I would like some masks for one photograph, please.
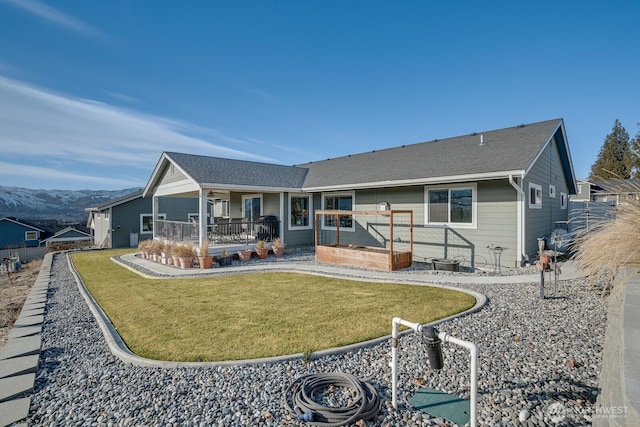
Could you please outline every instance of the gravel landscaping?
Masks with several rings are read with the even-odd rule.
[[[441,371],[431,371],[417,334],[409,333],[400,337],[398,397],[399,410],[391,408],[390,342],[310,361],[300,360],[258,365],[163,369],[127,365],[111,354],[95,321],[79,292],[64,255],[55,255],[44,326],[41,358],[27,425],[166,426],[307,426],[288,411],[283,401],[288,387],[295,379],[307,374],[344,372],[365,380],[374,386],[382,402],[382,408],[376,417],[366,422],[366,426],[415,426],[450,425],[447,421],[411,408],[408,401],[420,387],[429,387],[464,396],[468,394],[469,374],[468,351],[451,344],[443,344],[445,368]],[[590,425],[594,410],[606,325],[606,308],[599,292],[591,288],[582,280],[561,281],[554,297],[540,300],[537,284],[452,284],[485,294],[490,301],[479,312],[442,323],[437,328],[455,337],[475,343],[479,347],[478,424],[499,426]],[[431,273],[419,267],[398,273],[404,278],[425,282]],[[313,258],[303,254],[278,259],[273,262],[313,264]]]

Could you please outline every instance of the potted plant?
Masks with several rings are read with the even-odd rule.
[[[193,260],[195,256],[194,250],[192,244],[184,244],[182,245],[177,245],[174,250],[174,254],[175,253],[179,259],[179,263],[180,267],[184,269],[193,267]]]
[[[149,257],[150,241],[148,240],[144,240],[139,243],[138,248],[140,252],[143,259],[148,259]]]
[[[157,262],[159,259],[161,255],[162,244],[160,241],[156,240],[152,240],[150,244],[149,245],[149,249],[150,259]]]
[[[163,245],[162,254],[161,253],[162,258],[162,262],[168,265],[174,265],[173,252],[173,246],[175,246],[171,243],[167,243]]]
[[[263,259],[267,258],[269,250],[264,240],[259,240],[257,243],[256,248],[256,252],[257,256],[259,259]]]
[[[208,252],[209,248],[208,241],[205,241],[200,245],[199,250],[199,257],[198,255],[199,264],[201,269],[207,269],[212,267],[213,257],[209,256]]]
[[[246,262],[248,262],[251,258],[252,253],[253,253],[252,249],[246,248],[247,249],[239,250],[237,252],[239,257],[241,261]]]
[[[233,260],[233,256],[229,255],[228,251],[227,250],[223,250],[220,257],[217,257],[216,260],[220,267],[227,266],[231,265],[231,264]]]
[[[280,257],[283,256],[285,245],[282,243],[280,238],[275,238],[272,244],[272,248],[273,252],[276,257]]]

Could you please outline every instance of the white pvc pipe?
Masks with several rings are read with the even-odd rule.
[[[438,337],[444,342],[450,342],[469,349],[470,353],[470,362],[471,366],[470,379],[470,426],[473,427],[477,425],[476,415],[477,409],[477,352],[478,354],[477,346],[473,343],[453,337],[444,332],[439,332]]]
[[[477,354],[478,352],[476,344],[456,338],[444,332],[440,332],[437,337],[444,342],[449,342],[469,349],[471,362],[470,385],[470,427],[477,427]],[[398,326],[402,325],[410,328],[417,332],[421,332],[423,325],[407,321],[398,317],[394,317],[392,321],[392,359],[391,363],[392,375],[392,405],[397,411],[397,388],[398,366],[397,362],[398,342]]]

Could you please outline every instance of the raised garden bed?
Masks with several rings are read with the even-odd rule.
[[[320,262],[343,265],[367,268],[386,271],[396,270],[408,267],[412,265],[412,255],[411,251],[394,251],[391,257],[389,249],[384,248],[347,244],[333,244],[329,245],[316,245],[316,260]]]

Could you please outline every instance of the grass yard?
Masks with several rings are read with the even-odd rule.
[[[387,283],[373,283],[293,273],[269,273],[243,274],[221,277],[169,279],[147,279],[112,262],[109,257],[129,252],[120,250],[73,253],[72,260],[90,292],[111,320],[130,349],[139,356],[154,359],[176,361],[218,361],[248,359],[311,352],[364,341],[390,334],[392,317],[399,316],[413,322],[425,323],[466,310],[475,304],[474,297],[461,292],[432,287]]]

